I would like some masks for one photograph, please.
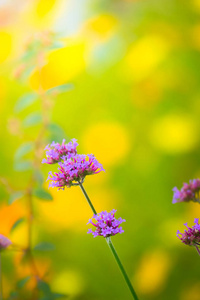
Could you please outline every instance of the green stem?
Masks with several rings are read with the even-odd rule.
[[[0,300],[3,300],[3,295],[2,280],[2,263],[1,252],[0,255]]]
[[[79,182],[80,187],[89,205],[95,215],[97,214],[97,213],[91,201],[84,188],[81,182]]]
[[[106,241],[109,247],[112,252],[115,259],[121,271],[128,286],[132,295],[135,300],[138,300],[138,298],[135,292],[127,274],[123,266],[115,249],[109,236],[108,238],[107,236]],[[79,181],[79,183],[80,187],[86,199],[90,206],[90,207],[95,215],[97,214],[97,213],[92,203],[83,186]]]
[[[110,237],[108,237],[107,236],[106,241],[112,253],[113,254],[120,269],[129,288],[132,295],[135,300],[138,300],[138,298],[129,279],[129,278],[123,266],[115,249]]]
[[[195,246],[196,249],[199,255],[200,255],[200,248],[199,250],[198,246]]]

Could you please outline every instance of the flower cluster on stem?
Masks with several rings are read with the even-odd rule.
[[[47,152],[47,159],[43,160],[43,163],[47,163],[50,164],[58,162],[59,167],[56,173],[49,172],[48,180],[50,180],[49,187],[56,187],[64,190],[65,187],[70,187],[74,185],[79,185],[90,207],[94,214],[92,219],[91,218],[88,223],[89,223],[95,226],[95,231],[89,228],[88,233],[92,233],[94,237],[99,236],[103,236],[106,240],[111,251],[121,271],[133,297],[136,300],[138,300],[138,298],[129,279],[116,251],[111,241],[110,237],[115,235],[118,233],[122,233],[124,232],[120,224],[126,221],[122,218],[116,219],[115,216],[116,210],[112,210],[111,212],[102,211],[101,213],[97,214],[95,209],[82,184],[86,176],[99,173],[99,172],[104,171],[103,167],[96,159],[93,154],[83,155],[77,154],[76,147],[78,145],[75,140],[67,144],[66,145],[64,139],[62,145],[54,142],[46,148]],[[93,223],[93,219],[95,220]]]
[[[200,203],[200,179],[194,179],[189,181],[189,183],[184,183],[182,188],[179,191],[177,187],[173,188],[173,199],[172,203],[184,202],[188,202],[191,201]],[[187,229],[182,233],[178,230],[177,233],[177,237],[185,244],[191,246],[195,246],[196,250],[200,256],[200,248],[199,250],[200,242],[200,228],[199,219],[195,217],[194,221],[195,225],[191,227],[188,227],[187,223],[183,224],[185,225]]]
[[[51,145],[44,148],[49,150],[45,153],[47,154],[47,159],[44,159],[43,162],[44,163],[52,164],[57,162],[59,166],[57,172],[53,174],[50,170],[47,180],[50,180],[49,187],[57,187],[64,190],[65,187],[70,187],[74,185],[78,185],[83,182],[86,176],[96,174],[102,171],[104,171],[103,167],[92,154],[85,155],[81,154],[77,154],[76,146],[78,145],[75,139],[74,139],[67,144],[66,145],[64,139],[61,145],[57,143],[53,142]]]
[[[185,202],[193,201],[194,202],[200,202],[200,179],[193,179],[195,180],[190,180],[189,183],[184,183],[182,188],[179,191],[177,187],[175,187],[173,188],[174,196],[173,194],[173,199],[172,203]]]
[[[87,224],[91,224],[95,226],[97,230],[93,231],[90,229],[89,228],[88,233],[92,233],[94,237],[101,236],[105,237],[109,237],[117,234],[118,233],[123,233],[124,231],[119,225],[123,222],[125,222],[125,220],[120,217],[121,218],[117,219],[115,217],[116,210],[113,209],[110,213],[104,211],[96,215],[94,213],[93,218],[96,222],[95,224],[91,218]]]
[[[192,246],[200,246],[200,227],[199,220],[200,219],[196,218],[194,220],[195,225],[191,227],[188,227],[187,223],[183,224],[185,225],[187,229],[186,228],[182,234],[178,229],[177,234],[177,236],[184,244]]]
[[[77,150],[76,149],[78,145],[78,144],[76,141],[76,139],[72,139],[69,143],[65,143],[65,139],[63,139],[62,144],[57,143],[53,142],[52,143],[51,145],[47,145],[45,148],[46,152],[46,159],[44,159],[43,158],[42,163],[53,164],[66,159],[67,158],[71,155],[75,155],[77,154]]]

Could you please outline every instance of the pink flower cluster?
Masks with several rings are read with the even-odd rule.
[[[91,218],[87,224],[92,224],[97,229],[94,231],[93,232],[91,228],[90,230],[89,228],[88,233],[92,233],[94,237],[100,236],[107,237],[115,235],[118,233],[123,233],[122,227],[119,227],[119,225],[123,222],[125,222],[125,220],[120,217],[121,218],[117,219],[115,217],[116,210],[113,209],[110,213],[104,211],[96,215],[93,215],[94,220],[95,218],[96,223],[93,222]]]
[[[64,139],[61,145],[57,143],[53,142],[49,147],[49,145],[44,149],[49,150],[46,152],[47,158],[41,162],[50,164],[57,163],[59,164],[58,172],[54,173],[50,172],[47,180],[50,180],[49,187],[58,187],[58,189],[63,189],[66,187],[70,187],[74,185],[79,185],[77,184],[82,183],[87,175],[91,175],[96,174],[102,171],[105,171],[102,166],[96,159],[93,154],[83,155],[77,154],[76,148],[78,145],[75,139],[74,139],[67,144],[66,145]]]
[[[69,143],[65,144],[65,140],[64,138],[62,144],[57,143],[53,142],[52,143],[51,145],[47,145],[45,149],[46,151],[46,156],[47,158],[42,160],[42,163],[53,164],[65,159],[71,155],[73,155],[77,154],[77,152],[76,147],[78,146],[78,142],[77,144],[76,139],[72,139]]]
[[[0,234],[0,250],[6,249],[6,248],[12,244],[12,243],[9,239],[4,236],[5,235]]]
[[[51,187],[57,187],[60,189],[64,189],[66,185],[66,187],[71,187],[72,185],[76,185],[83,182],[84,178],[88,175],[96,174],[104,170],[101,164],[97,161],[93,155],[77,155],[79,154],[69,157],[69,158],[63,162],[58,163],[59,165],[58,172],[54,174],[51,173],[53,172],[49,172],[48,180],[50,180],[51,181],[49,185]]]
[[[189,185],[188,183],[184,183],[182,188],[179,191],[177,187],[173,188],[174,194],[172,203],[185,202],[192,201],[196,202],[200,202],[200,193],[199,195],[200,189],[200,179],[189,180]]]
[[[188,228],[183,232],[185,233],[181,233],[178,229],[177,233],[177,236],[181,241],[187,245],[193,246],[200,245],[200,224],[198,223],[199,219],[195,218],[194,221],[195,225],[190,228],[191,227],[188,227],[187,223],[183,224]]]

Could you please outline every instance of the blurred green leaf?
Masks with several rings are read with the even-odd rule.
[[[13,192],[15,193],[11,194],[8,200],[8,204],[10,205],[15,201],[21,198],[24,194],[24,192],[20,191],[16,191],[18,192]]]
[[[44,294],[48,294],[51,293],[51,290],[49,285],[47,285],[49,284],[41,280],[39,280],[38,283],[38,289],[44,293]]]
[[[35,66],[30,66],[28,67],[27,67],[21,75],[20,78],[22,81],[27,79],[31,74],[35,68]]]
[[[50,132],[49,140],[50,142],[55,141],[60,141],[58,140],[62,141],[63,137],[67,136],[66,135],[63,129],[58,125],[54,123],[50,123],[52,124],[49,124],[48,129]]]
[[[20,98],[19,99],[16,104],[14,109],[16,113],[18,113],[22,111],[22,110],[26,108],[37,100],[38,96],[38,95],[32,93],[24,95]]]
[[[41,251],[50,251],[55,250],[55,246],[51,243],[44,242],[37,244],[34,248],[34,250]]]
[[[14,231],[14,228],[15,230],[18,226],[19,225],[26,219],[23,218],[21,218],[17,220],[13,225],[10,231],[12,231],[10,232]]]
[[[52,292],[50,287],[49,284],[41,280],[39,280],[38,283],[38,290],[42,292],[42,298],[41,296],[40,300],[49,300],[62,299],[60,298],[66,299],[67,295],[62,294],[58,293],[54,293]]]
[[[57,293],[53,293],[52,295],[52,299],[62,299],[60,298],[64,299],[68,298],[68,296],[63,294]]]
[[[23,122],[24,127],[27,127],[25,128],[36,125],[42,121],[42,116],[37,112],[33,112],[35,113],[32,113],[25,118]]]
[[[53,198],[51,194],[42,188],[35,188],[33,192],[34,194],[37,198],[50,201],[54,199]]]
[[[64,43],[60,42],[55,42],[47,48],[50,50],[59,49],[64,47]]]
[[[69,298],[65,295],[53,293],[52,293],[47,296],[43,296],[45,297],[40,298],[40,300],[49,300],[60,299],[64,299]]]
[[[42,173],[43,172],[38,171],[40,170],[35,170],[34,175],[35,180],[40,184],[38,185],[42,185],[44,181],[44,177]]]
[[[16,150],[15,155],[15,160],[17,160],[23,157],[23,156],[29,152],[33,149],[33,143],[29,142],[23,144]]]
[[[25,161],[19,161],[15,163],[14,168],[16,171],[24,171],[32,169],[32,165],[31,161],[27,160],[23,160]]]
[[[69,83],[70,84],[65,84],[58,86],[52,88],[47,91],[47,94],[49,94],[53,92],[57,92],[61,93],[66,92],[74,88],[74,85]]]
[[[28,276],[22,279],[17,282],[17,287],[21,289],[22,288],[24,287],[27,282],[28,282],[31,277],[32,276]]]
[[[31,50],[26,51],[23,55],[22,57],[21,55],[21,60],[22,62],[26,62],[33,58],[34,58],[35,54],[36,54],[35,51]]]
[[[11,291],[10,295],[9,300],[11,300],[20,299],[18,298],[19,294],[19,293],[15,291]]]

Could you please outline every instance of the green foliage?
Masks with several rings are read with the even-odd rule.
[[[25,219],[23,218],[21,218],[17,220],[13,225],[11,229],[11,232],[15,230],[21,223],[25,221]]]
[[[51,251],[55,249],[55,246],[51,243],[44,242],[37,244],[33,249],[33,250],[42,251]]]
[[[19,191],[12,193],[9,198],[8,200],[8,204],[10,204],[10,205],[15,201],[23,197],[24,196],[24,192],[20,191]]]
[[[50,50],[53,50],[63,48],[64,46],[64,44],[60,42],[55,42],[47,48]]]
[[[49,136],[49,140],[50,142],[55,141],[62,141],[63,137],[67,136],[66,135],[63,129],[58,125],[54,123],[50,123],[48,127],[49,132],[50,132]]]
[[[17,171],[24,171],[32,169],[32,162],[29,160],[25,160],[23,161],[19,161],[15,162],[14,166],[14,170]]]
[[[20,290],[21,289],[24,287],[31,277],[32,276],[28,276],[22,279],[17,282],[17,286]]]
[[[44,177],[41,171],[37,170],[35,170],[34,173],[34,178],[39,185],[42,185],[44,182]]]
[[[52,88],[47,91],[47,94],[50,94],[55,92],[58,93],[63,93],[68,91],[74,88],[74,85],[69,83],[70,84],[65,84],[58,86]]]
[[[25,142],[27,143],[23,143],[16,151],[15,156],[14,169],[17,171],[24,171],[32,169],[33,166],[31,161],[29,160],[22,160],[23,157],[27,154],[33,150],[33,145],[35,145],[31,142]]]
[[[38,99],[38,95],[37,94],[29,93],[24,95],[17,101],[14,109],[16,113],[19,113],[20,112],[32,104]]]
[[[53,199],[52,195],[44,189],[41,187],[37,188],[36,187],[33,191],[34,196],[35,196],[40,199],[43,200],[52,201]]]
[[[16,150],[15,155],[15,160],[17,160],[21,159],[21,158],[32,150],[33,150],[33,143],[31,142],[26,142],[28,143],[24,143]]]
[[[36,112],[29,114],[24,120],[23,122],[23,126],[26,128],[39,124],[42,120],[42,117],[40,113]]]
[[[10,295],[9,300],[15,300],[20,299],[18,298],[19,294],[17,291],[16,291],[11,291]]]
[[[38,283],[38,289],[40,292],[40,300],[48,300],[63,299],[63,300],[68,298],[67,295],[65,295],[57,293],[53,293],[51,290],[50,286],[45,282],[41,280],[39,280]]]

